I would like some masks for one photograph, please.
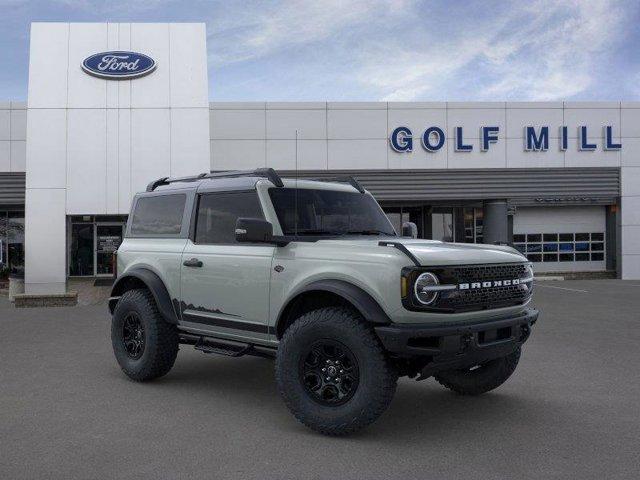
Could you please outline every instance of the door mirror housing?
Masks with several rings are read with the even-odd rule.
[[[417,238],[418,234],[418,230],[416,224],[412,222],[404,222],[402,225],[402,236],[405,237],[413,238]]]

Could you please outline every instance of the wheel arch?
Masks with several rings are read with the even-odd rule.
[[[118,278],[113,286],[109,300],[109,309],[112,315],[119,299],[126,291],[138,288],[145,288],[150,291],[155,301],[157,307],[163,318],[169,323],[174,324],[178,324],[178,317],[169,293],[162,279],[154,272],[148,268],[138,267],[127,272]]]
[[[371,295],[361,288],[344,280],[318,280],[307,285],[290,297],[281,310],[277,318],[275,333],[279,340],[292,322],[302,314],[322,307],[339,304],[347,305],[359,312],[366,321],[377,324],[390,324],[391,320],[379,304]]]

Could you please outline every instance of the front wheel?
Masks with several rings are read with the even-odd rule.
[[[277,352],[276,365],[276,379],[279,390],[287,406],[297,419],[310,428],[326,435],[343,435],[352,433],[372,423],[386,410],[394,395],[397,381],[397,374],[388,361],[375,333],[355,311],[339,307],[329,307],[310,312],[297,319],[284,334]]]
[[[439,373],[434,376],[436,380],[445,387],[459,394],[466,395],[477,395],[485,393],[494,389],[503,384],[514,372],[518,364],[521,353],[520,346],[515,351],[506,356],[492,360],[487,363],[464,369],[444,371]]]

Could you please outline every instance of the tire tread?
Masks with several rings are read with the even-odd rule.
[[[398,375],[388,359],[377,337],[371,328],[360,315],[348,308],[342,307],[326,307],[306,313],[296,320],[287,330],[282,338],[276,365],[276,378],[279,390],[287,407],[300,422],[312,429],[329,436],[338,436],[350,434],[365,427],[375,421],[388,407],[395,393]],[[300,333],[312,325],[321,329],[338,325],[342,328],[347,329],[354,338],[358,338],[368,350],[376,366],[376,376],[380,388],[375,396],[360,413],[347,422],[337,423],[328,422],[324,419],[316,416],[311,417],[299,407],[300,403],[299,398],[291,398],[289,394],[293,389],[287,387],[289,382],[294,382],[298,379],[283,375],[280,367],[282,356],[286,356],[288,351],[288,344],[293,341]]]
[[[179,339],[176,326],[165,321],[159,312],[152,294],[146,289],[133,289],[124,293],[118,302],[114,311],[114,317],[119,314],[119,308],[123,308],[126,303],[130,302],[135,303],[141,314],[151,320],[144,326],[148,330],[144,348],[149,350],[151,354],[139,369],[128,368],[126,364],[119,361],[121,369],[130,379],[140,382],[148,381],[166,375],[174,365],[179,347]],[[115,323],[112,332],[112,339],[115,348],[116,336]]]

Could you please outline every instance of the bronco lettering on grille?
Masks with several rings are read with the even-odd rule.
[[[458,284],[458,290],[470,290],[486,288],[518,285],[521,283],[520,279],[509,279],[507,280],[498,280],[478,282],[466,283],[462,283]]]

